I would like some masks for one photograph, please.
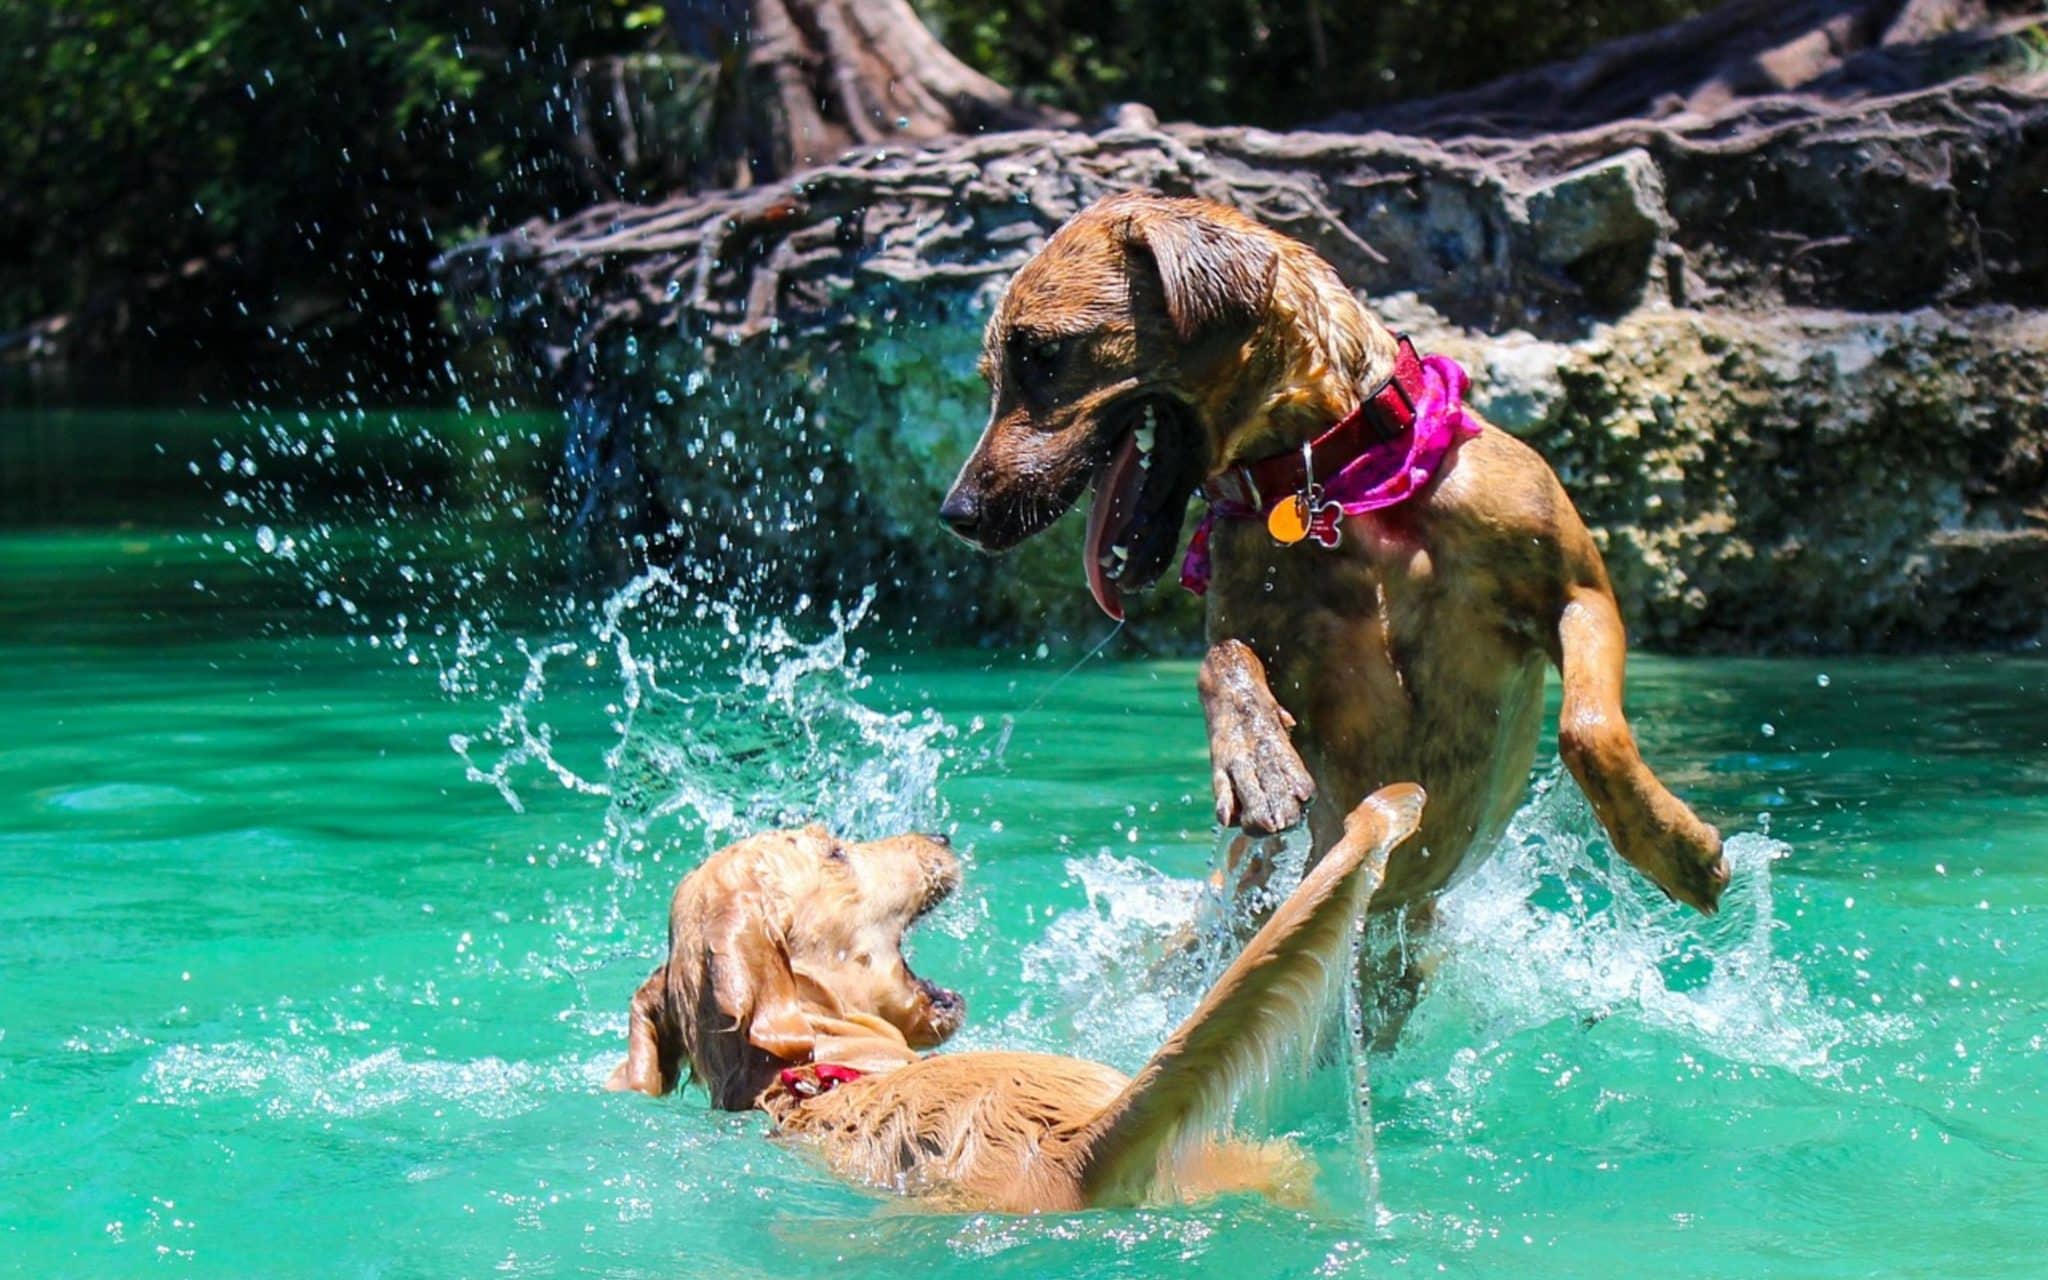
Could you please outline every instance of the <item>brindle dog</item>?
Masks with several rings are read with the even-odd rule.
[[[1404,504],[1344,519],[1340,546],[1278,545],[1258,521],[1220,520],[1214,528],[1201,696],[1208,723],[1218,822],[1263,836],[1309,821],[1318,858],[1342,835],[1342,817],[1366,795],[1392,781],[1420,781],[1432,798],[1420,835],[1395,854],[1372,910],[1427,904],[1470,856],[1487,854],[1521,799],[1538,732],[1546,660],[1563,674],[1559,751],[1621,855],[1671,896],[1711,914],[1729,878],[1718,833],[1665,788],[1642,760],[1622,709],[1625,634],[1599,551],[1556,477],[1539,455],[1507,432],[1490,427],[1456,445],[1429,484]],[[1014,277],[986,331],[982,369],[993,390],[992,418],[940,511],[958,535],[997,552],[1046,528],[1096,482],[1086,553],[1089,582],[1104,610],[1119,617],[1121,592],[1150,585],[1173,559],[1188,502],[1208,476],[1295,450],[1347,416],[1392,374],[1397,340],[1309,248],[1215,203],[1132,194],[1102,200],[1068,221]]]

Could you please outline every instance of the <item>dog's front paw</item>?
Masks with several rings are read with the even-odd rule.
[[[1270,835],[1299,825],[1315,792],[1313,780],[1289,738],[1295,720],[1271,693],[1262,663],[1249,646],[1238,640],[1225,640],[1211,648],[1198,675],[1198,686],[1208,723],[1217,820],[1224,827],[1236,826],[1250,836]]]
[[[1212,765],[1218,823],[1227,827],[1235,826],[1250,836],[1266,836],[1298,826],[1315,794],[1314,782],[1277,719],[1270,726],[1233,734],[1230,743],[1212,742]]]
[[[1623,849],[1624,856],[1671,897],[1708,915],[1714,914],[1732,877],[1718,830],[1680,806],[1681,812],[1634,842],[1634,849]]]

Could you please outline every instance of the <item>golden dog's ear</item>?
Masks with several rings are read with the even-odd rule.
[[[800,1062],[809,1060],[815,1042],[809,1022],[803,1015],[788,955],[780,940],[772,935],[758,903],[746,902],[730,905],[711,931],[708,941],[713,997],[719,1012],[744,1032],[748,1044],[778,1059]]]
[[[1124,227],[1128,244],[1149,256],[1155,266],[1169,319],[1179,340],[1191,341],[1226,326],[1249,325],[1269,308],[1279,261],[1278,250],[1262,237],[1206,219],[1182,213],[1134,213]]]
[[[605,1087],[613,1091],[637,1091],[659,1098],[675,1089],[681,1073],[684,1051],[684,1037],[668,993],[669,968],[666,963],[655,969],[636,992],[629,1010],[628,1056],[610,1075]]]

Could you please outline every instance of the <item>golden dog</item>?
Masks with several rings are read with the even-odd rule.
[[[787,1064],[809,1060],[820,1039],[865,1038],[880,1029],[911,1048],[930,1048],[949,1038],[965,1018],[961,996],[914,976],[901,954],[904,930],[958,886],[959,868],[943,837],[908,835],[865,844],[847,844],[814,826],[757,836],[720,850],[682,881],[670,902],[670,957],[642,984],[631,1004],[628,1058],[613,1072],[607,1087],[659,1096],[674,1089],[685,1063],[722,1109],[748,1109]]]
[[[1642,760],[1622,710],[1625,633],[1598,549],[1553,472],[1537,453],[1503,430],[1487,428],[1455,444],[1407,502],[1341,518],[1332,549],[1307,540],[1284,546],[1255,519],[1217,521],[1209,541],[1208,650],[1198,682],[1209,730],[1217,821],[1262,836],[1308,820],[1318,852],[1338,841],[1345,809],[1395,779],[1417,779],[1433,798],[1419,838],[1392,861],[1374,910],[1426,904],[1472,855],[1488,852],[1522,798],[1538,732],[1546,660],[1563,674],[1559,750],[1620,854],[1668,894],[1712,913],[1729,878],[1718,834],[1661,784]],[[1218,204],[1131,194],[1104,199],[1070,220],[1012,280],[987,328],[982,369],[993,390],[992,418],[940,510],[957,534],[998,552],[1045,528],[1096,484],[1085,549],[1088,582],[1107,613],[1121,617],[1121,592],[1154,582],[1177,550],[1185,510],[1199,487],[1213,499],[1236,476],[1304,456],[1304,447],[1382,396],[1408,352],[1310,249]],[[1251,489],[1258,513],[1296,500]]]
[[[722,1108],[766,1110],[782,1134],[814,1144],[834,1171],[858,1182],[917,1195],[942,1208],[1015,1212],[1053,1211],[1250,1191],[1299,1199],[1307,1179],[1305,1160],[1284,1143],[1251,1143],[1212,1136],[1237,1092],[1284,1048],[1308,1035],[1331,975],[1344,972],[1357,919],[1381,880],[1390,851],[1416,830],[1425,802],[1420,788],[1401,784],[1376,793],[1349,815],[1343,836],[1273,915],[1185,1021],[1134,1077],[1084,1060],[1027,1052],[970,1052],[919,1057],[914,1050],[954,1031],[964,1005],[909,974],[898,949],[904,930],[958,882],[958,866],[942,844],[914,835],[865,845],[841,845],[819,830],[767,834],[719,852],[680,884],[672,906],[669,960],[644,983],[631,1005],[628,1058],[612,1075],[611,1086],[662,1094],[674,1086],[685,1063]]]

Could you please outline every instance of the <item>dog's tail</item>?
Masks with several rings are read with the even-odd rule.
[[[1284,1048],[1310,1034],[1328,979],[1348,965],[1354,923],[1381,882],[1390,852],[1417,829],[1426,797],[1421,786],[1396,783],[1367,798],[1346,819],[1344,835],[1265,924],[1204,997],[1199,1006],[1082,1135],[1081,1178],[1089,1205],[1140,1203],[1151,1196],[1167,1158],[1208,1123],[1223,1118],[1241,1088]]]

